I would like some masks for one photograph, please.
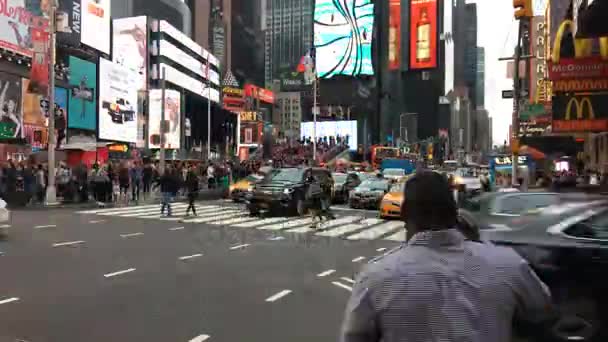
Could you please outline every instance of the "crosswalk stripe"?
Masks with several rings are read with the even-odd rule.
[[[205,217],[209,217],[221,214],[221,213],[225,213],[227,211],[220,209],[222,208],[216,208],[214,209],[209,209],[199,214],[198,217],[202,218]],[[188,207],[184,206],[183,207],[177,208],[178,209],[172,208],[172,215],[184,215],[186,212],[187,208]],[[157,212],[155,215],[151,215],[137,216],[140,218],[150,219],[154,219],[161,218],[160,214],[160,210],[159,208]]]
[[[248,222],[253,221],[259,221],[259,218],[253,217],[251,217],[247,215],[247,216],[232,218],[234,219],[229,219],[222,222],[209,222],[209,224],[216,225],[216,224],[231,225]]]
[[[371,240],[376,239],[395,230],[403,227],[403,222],[399,221],[389,221],[382,224],[375,226],[353,235],[347,237],[347,239],[352,240],[361,240],[359,239]]]
[[[157,213],[160,213],[160,205],[157,208],[139,212],[122,214],[115,216],[124,217],[140,217],[147,218],[146,215]],[[178,212],[185,213],[188,205],[186,204],[182,204],[178,205],[172,205],[172,213],[176,213]],[[217,207],[210,207],[206,208],[202,206],[201,208],[197,208],[197,212],[204,214],[210,212],[214,212],[220,209]]]
[[[405,229],[404,229],[386,238],[388,240],[397,241],[401,242],[405,241],[406,237],[406,233]]]
[[[360,220],[360,217],[354,216],[346,216],[325,222],[322,224],[320,224],[318,229],[324,231],[315,235],[320,235],[332,229],[341,225],[348,224]],[[303,233],[316,230],[308,227],[297,228],[288,230],[287,232],[298,233]]]
[[[268,224],[275,223],[283,221],[286,221],[290,218],[282,217],[276,217],[272,218],[258,219],[256,221],[246,222],[238,224],[233,225],[239,228],[256,228],[259,226],[263,226]]]
[[[128,217],[132,217],[143,216],[147,214],[155,213],[160,211],[160,205],[159,205],[154,208],[145,209],[141,210],[135,210],[127,211],[116,213],[103,213],[98,215],[101,215],[107,216]],[[186,208],[186,204],[180,204],[178,205],[172,205],[172,209]]]
[[[153,204],[151,205],[146,205],[130,207],[110,208],[102,208],[91,210],[82,211],[78,211],[77,213],[82,214],[97,214],[103,212],[119,211],[138,208],[139,209],[158,207],[158,204]]]
[[[257,228],[257,229],[264,230],[270,230],[274,231],[279,230],[283,230],[300,226],[312,224],[312,219],[311,217],[307,217],[305,218],[291,220],[284,222],[266,225],[258,227]]]
[[[223,224],[221,220],[232,218],[239,214],[240,213],[244,215],[246,213],[235,211],[224,211],[224,212],[220,214],[216,213],[212,215],[202,215],[195,218],[191,219],[184,220],[184,222],[189,223],[209,223],[217,221],[216,225],[217,224]]]

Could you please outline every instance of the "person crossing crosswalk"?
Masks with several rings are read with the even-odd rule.
[[[197,205],[197,217],[184,217],[187,212],[188,203],[174,203],[173,208],[173,217],[164,217],[159,212],[158,205],[144,205],[132,207],[112,208],[103,208],[81,211],[77,213],[82,214],[168,221],[177,221],[185,223],[200,224],[267,231],[294,233],[312,233],[317,236],[328,237],[338,237],[350,240],[388,240],[400,242],[405,240],[404,224],[400,221],[391,221],[375,218],[367,218],[350,211],[343,215],[339,215],[336,219],[324,222],[317,228],[311,228],[313,217],[251,217],[248,212],[240,207],[217,204],[203,203]]]

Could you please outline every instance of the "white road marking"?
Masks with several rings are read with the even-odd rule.
[[[405,241],[406,237],[406,231],[404,230],[402,230],[386,238],[388,240],[403,242]]]
[[[179,260],[186,260],[193,259],[199,257],[200,257],[204,254],[196,254],[192,255],[179,257]]]
[[[0,300],[0,305],[5,304],[7,304],[13,302],[19,301],[19,298],[17,297],[11,297],[13,298],[3,299],[5,300]]]
[[[191,223],[208,223],[215,222],[216,226],[218,223],[219,225],[223,224],[223,220],[233,218],[239,214],[244,215],[244,213],[237,211],[229,211],[231,212],[226,212],[223,214],[213,214],[213,216],[209,215],[209,217],[201,217],[205,215],[199,215],[200,218],[191,219],[187,220],[184,220],[184,222]]]
[[[363,261],[365,259],[367,259],[363,256],[358,256],[360,257],[357,257],[353,259],[352,260],[353,263],[355,263]]]
[[[192,338],[194,339],[189,340],[189,342],[203,342],[210,338],[210,336],[208,335],[199,335],[199,336]]]
[[[288,218],[280,217],[276,217],[274,218],[270,218],[262,219],[256,218],[257,220],[255,221],[247,222],[234,225],[234,227],[245,228],[252,228],[269,224],[288,220]]]
[[[277,241],[284,240],[285,238],[281,236],[277,236],[275,237],[271,237],[267,239],[270,241]]]
[[[283,297],[284,297],[292,292],[291,290],[283,290],[272,296],[267,298],[265,301],[268,302],[274,302]]]
[[[356,221],[360,220],[360,217],[352,216],[345,216],[336,219],[324,222],[319,225],[319,229],[325,230],[315,235],[321,235],[328,232],[336,230],[332,228],[335,227]],[[287,230],[287,232],[298,233],[305,233],[309,231],[313,231],[315,229],[311,229],[307,227],[305,227],[309,229],[305,231],[305,228],[298,228]],[[359,227],[358,229],[363,227]],[[336,228],[339,229],[341,228]]]
[[[105,274],[104,273],[104,277],[108,278],[132,272],[136,270],[135,268],[130,268],[128,269],[119,271],[111,273]]]
[[[340,287],[349,291],[352,292],[352,287],[346,285],[336,281],[332,282],[333,285]]]
[[[123,238],[128,238],[132,237],[141,236],[145,234],[142,232],[136,232],[138,233],[124,234],[119,235]]]
[[[174,231],[183,230],[186,228],[182,226],[183,227],[178,227],[170,228],[169,231]]]
[[[219,222],[209,222],[209,224],[216,225],[222,224],[225,225],[230,225],[234,224],[247,222],[259,220],[260,219],[248,216],[241,216],[243,217],[238,217],[231,219],[224,220]]]
[[[40,225],[34,226],[34,229],[38,229],[53,228],[57,227],[57,226],[53,224],[54,225]]]
[[[91,224],[96,224],[106,222],[106,220],[92,220],[88,222]]]
[[[242,244],[240,245],[235,246],[231,247],[230,246],[230,250],[236,250],[245,248],[251,245],[249,244]]]
[[[9,228],[12,226],[8,224],[2,224],[4,225],[0,225],[0,228]]]
[[[376,249],[377,252],[383,252],[387,250],[387,248],[383,248],[385,247]]]
[[[82,214],[96,214],[104,212],[119,211],[123,210],[138,209],[157,207],[158,207],[158,203],[153,205],[146,205],[131,207],[111,208],[101,208],[92,210],[80,211],[79,211],[75,213]]]
[[[364,228],[364,226],[359,224],[346,224],[346,225],[329,230],[318,233],[316,235],[328,237],[335,237],[339,236]]]
[[[72,241],[68,242],[56,243],[51,246],[55,247],[70,246],[81,244],[83,244],[86,242],[84,241],[78,240],[80,241]]]
[[[369,226],[370,226],[385,222],[385,220],[377,218],[368,218],[363,220],[359,223]]]
[[[345,277],[341,277],[340,279],[349,283],[354,284],[356,283],[355,280],[354,280],[350,278]]]
[[[150,215],[156,213],[160,213],[160,206],[159,204],[156,208],[152,208],[143,210],[136,210],[126,211],[118,213],[100,214],[101,215],[108,215],[122,217],[134,217]],[[172,211],[185,210],[187,206],[183,205],[177,205],[173,206],[172,204]]]
[[[352,240],[359,240],[363,239],[368,240],[372,240],[376,239],[397,229],[403,229],[404,223],[400,221],[389,221],[382,224],[372,227],[361,232],[347,237],[347,239]]]
[[[307,217],[305,218],[298,219],[287,221],[288,222],[279,223],[268,225],[257,227],[257,229],[264,230],[280,230],[292,228],[304,225],[309,225],[313,222],[311,217]]]
[[[332,274],[336,272],[336,270],[332,269],[325,271],[318,274],[317,273],[317,277],[325,277]]]

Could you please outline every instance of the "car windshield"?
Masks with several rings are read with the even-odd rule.
[[[405,171],[402,169],[386,169],[382,172],[386,176],[403,176],[405,175]]]
[[[396,183],[398,184],[393,184],[390,189],[390,192],[393,193],[401,193],[404,191],[405,183]]]
[[[388,182],[384,180],[380,180],[370,179],[371,180],[366,180],[358,187],[361,189],[368,189],[374,191],[380,190],[383,191],[387,190],[388,188],[389,183]]]
[[[333,178],[336,184],[341,184],[346,182],[347,176],[346,174],[333,174]]]
[[[286,169],[281,169],[275,170],[269,174],[268,180],[276,182],[291,182],[293,183],[302,181],[304,170],[295,168],[290,168]]]

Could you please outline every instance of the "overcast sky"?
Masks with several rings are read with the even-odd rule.
[[[508,136],[508,131],[511,121],[513,104],[512,100],[503,100],[500,95],[502,90],[512,89],[513,81],[506,78],[506,62],[500,62],[497,58],[509,56],[513,54],[517,33],[517,22],[513,20],[513,12],[512,1],[506,0],[476,0],[478,11],[478,45],[485,47],[485,106],[493,120],[493,136],[494,144],[502,144]]]

